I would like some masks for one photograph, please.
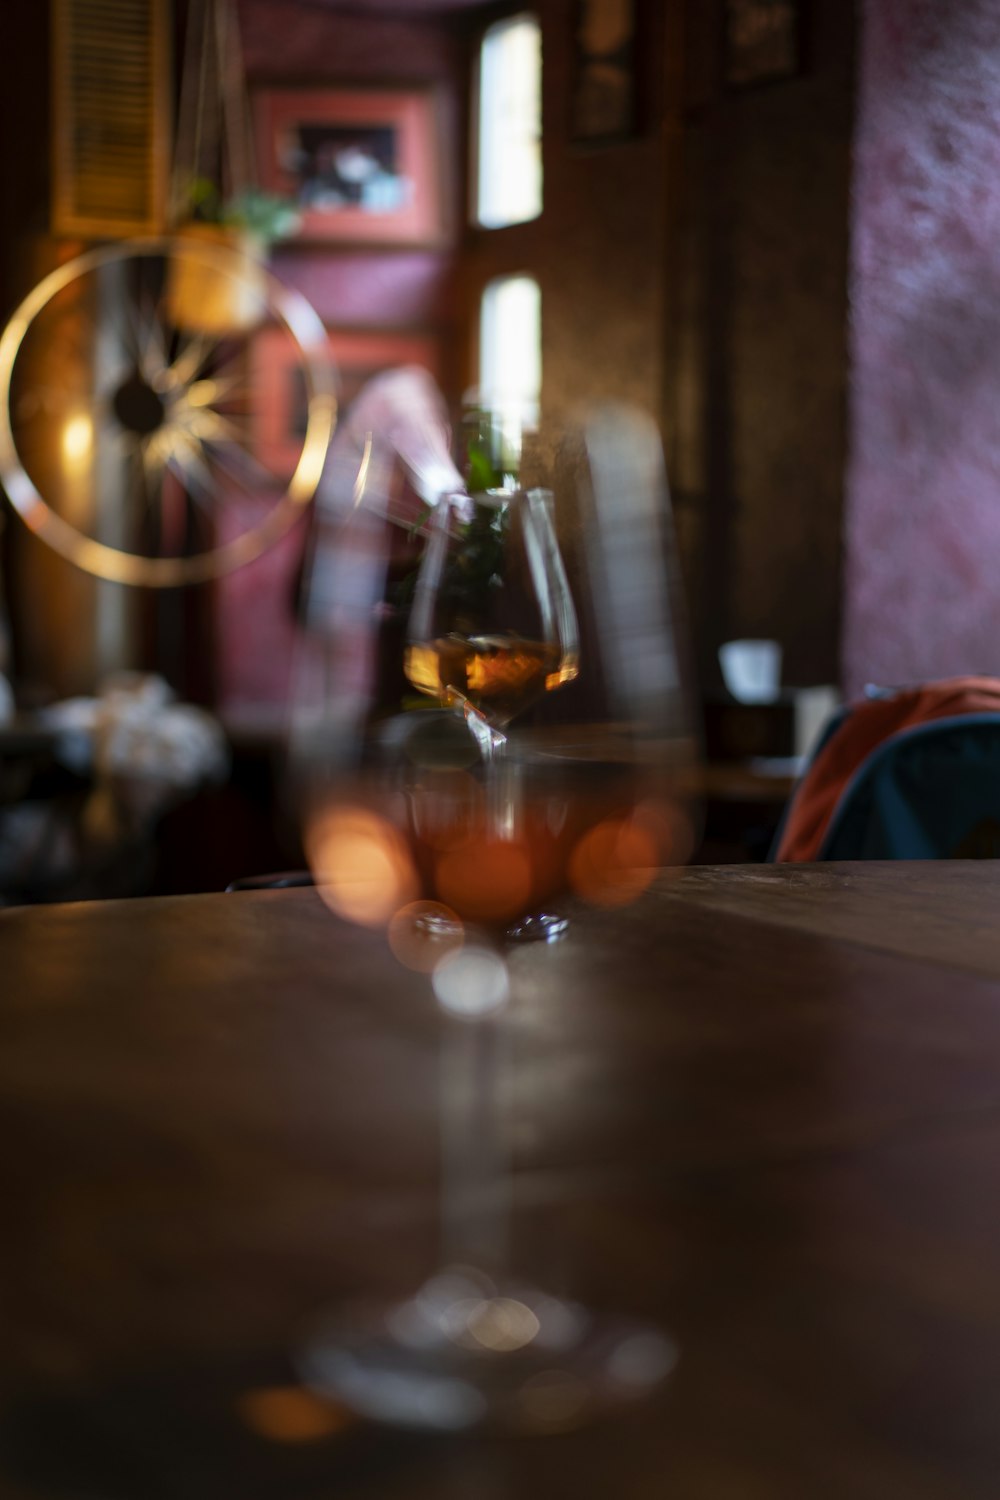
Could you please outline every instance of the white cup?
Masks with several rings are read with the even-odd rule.
[[[726,687],[735,699],[745,703],[762,703],[775,701],[779,694],[781,677],[782,649],[778,641],[762,639],[741,639],[725,643],[719,649],[719,660]]]

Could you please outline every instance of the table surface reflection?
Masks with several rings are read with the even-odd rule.
[[[1000,1483],[1000,993],[1000,865],[956,864],[699,867],[667,880],[626,911],[581,914],[562,944],[514,950],[503,1097],[514,1156],[514,1264],[550,1288],[666,1326],[682,1349],[675,1376],[651,1399],[595,1426],[547,1437],[432,1439],[380,1431],[331,1408],[313,1424],[281,1421],[289,1339],[316,1308],[352,1294],[407,1291],[437,1259],[437,1076],[444,1027],[424,979],[398,968],[379,936],[342,926],[310,889],[88,904],[0,912],[0,1179],[5,1225],[0,1247],[0,1495],[201,1498],[312,1497],[676,1497],[680,1500],[988,1500]]]

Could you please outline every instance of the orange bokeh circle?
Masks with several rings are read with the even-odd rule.
[[[419,880],[407,845],[399,831],[390,821],[366,808],[349,806],[332,810],[319,819],[308,840],[308,852],[317,887],[324,902],[340,916],[359,925],[378,927],[387,924],[395,912],[419,895]]]
[[[441,853],[435,865],[435,882],[438,895],[463,918],[483,922],[501,921],[519,914],[530,902],[532,890],[532,862],[528,850],[518,841],[484,840],[477,839],[465,842]]]
[[[649,830],[630,818],[611,818],[601,822],[582,835],[571,853],[568,869],[570,884],[576,894],[592,905],[611,907],[625,905],[636,899],[649,886],[657,871],[659,860],[656,840]]]

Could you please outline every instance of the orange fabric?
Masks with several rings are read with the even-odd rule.
[[[776,854],[776,862],[805,862],[817,859],[826,833],[845,786],[873,749],[892,735],[935,719],[982,713],[1000,713],[1000,679],[968,676],[935,682],[897,692],[890,697],[860,701],[815,758],[796,791]]]

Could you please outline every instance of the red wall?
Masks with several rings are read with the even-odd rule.
[[[965,672],[1000,673],[1000,588],[996,578],[1000,540],[1000,71],[1000,8],[991,0],[866,0],[860,61],[851,264],[852,332],[851,454],[847,490],[843,675],[849,692],[869,681],[891,683]]]
[[[651,6],[641,62],[645,122],[635,138],[612,146],[584,147],[570,139],[571,46],[575,21],[574,0],[538,0],[544,60],[544,214],[532,223],[487,233],[466,227],[465,168],[469,56],[481,28],[505,7],[411,19],[367,16],[356,10],[343,14],[289,0],[240,0],[249,87],[265,83],[434,82],[441,92],[453,237],[443,252],[342,250],[288,246],[274,260],[278,276],[303,291],[324,318],[340,327],[428,327],[439,337],[444,392],[456,406],[471,373],[481,290],[492,277],[528,270],[540,280],[543,310],[543,439],[534,449],[535,479],[550,479],[567,430],[575,424],[583,404],[612,395],[634,401],[659,418],[664,406],[664,300],[668,174],[664,100],[665,8]],[[288,620],[280,612],[289,595],[272,556],[222,584],[219,641],[229,701],[251,698],[256,680],[262,697],[273,699],[287,674]],[[247,599],[259,599],[262,589],[274,600],[267,641],[247,652]],[[561,496],[571,528],[573,485],[566,483]]]
[[[251,95],[256,85],[375,84],[433,84],[439,92],[449,215],[453,227],[457,222],[458,158],[464,86],[462,32],[452,23],[430,17],[414,21],[338,14],[314,5],[296,5],[293,0],[241,0],[240,12],[247,77]],[[429,327],[438,330],[444,345],[454,344],[454,244],[442,251],[352,250],[288,246],[275,255],[275,270],[282,279],[302,290],[325,320],[338,326],[393,327]]]
[[[461,28],[439,18],[412,20],[335,13],[322,7],[285,0],[239,0],[242,39],[251,104],[256,86],[280,87],[375,84],[430,85],[437,89],[450,238],[439,250],[352,248],[287,244],[278,248],[271,263],[280,280],[302,292],[333,330],[421,330],[438,350],[433,361],[450,400],[458,401],[463,360],[455,296],[456,245],[464,89],[464,42]],[[297,637],[293,608],[295,583],[308,521],[267,554],[217,585],[214,616],[219,702],[233,714],[286,704]]]

